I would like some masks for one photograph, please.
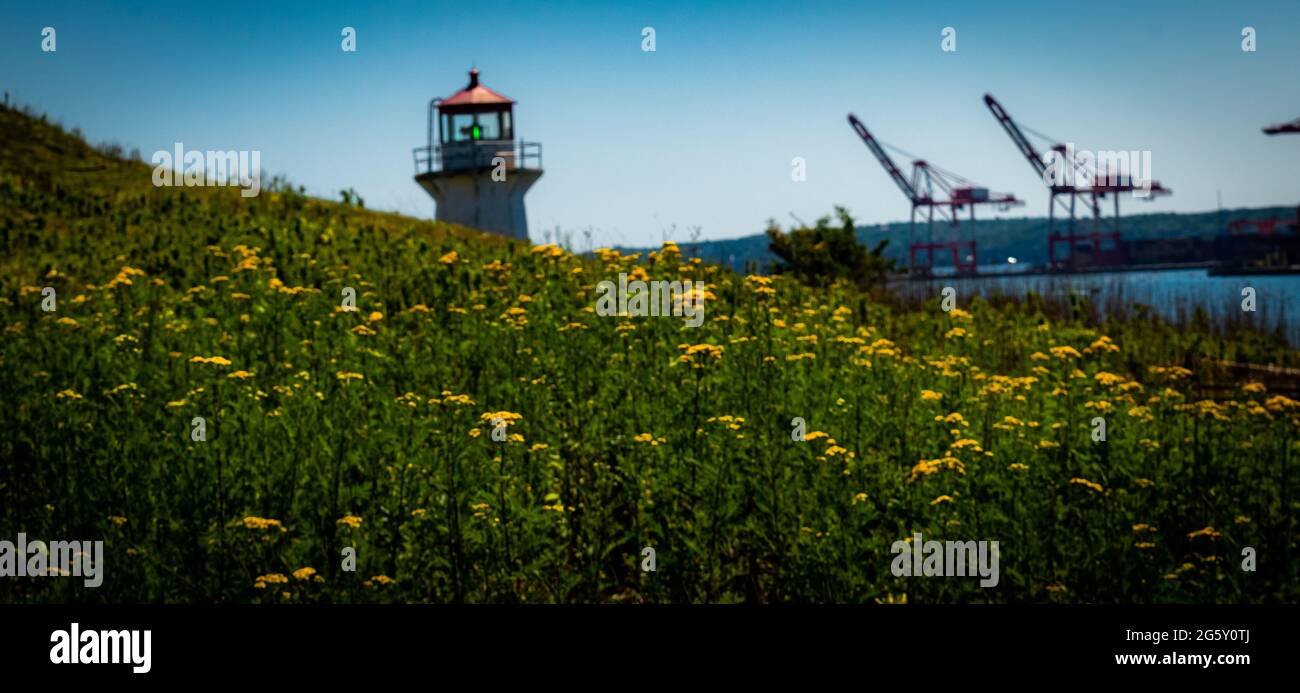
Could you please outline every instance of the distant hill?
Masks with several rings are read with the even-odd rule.
[[[1129,240],[1193,236],[1211,238],[1221,233],[1227,221],[1238,218],[1295,217],[1294,207],[1228,209],[1214,212],[1182,214],[1176,213],[1129,214],[1122,218],[1122,236]],[[1016,257],[1019,263],[1038,265],[1046,261],[1048,220],[1044,217],[980,220],[975,225],[981,263],[1005,262],[1008,257]],[[728,266],[739,271],[767,272],[774,258],[768,249],[768,239],[762,232],[741,238],[680,244],[685,253]],[[868,247],[872,247],[881,240],[889,240],[885,255],[906,265],[909,242],[906,221],[857,227],[858,240]],[[948,258],[936,254],[936,265],[948,265]],[[942,238],[946,229],[936,224],[936,238]],[[969,228],[963,225],[963,235],[968,234]]]

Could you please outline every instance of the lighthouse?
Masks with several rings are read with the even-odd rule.
[[[414,149],[415,179],[436,201],[436,219],[524,240],[528,239],[524,194],[542,175],[540,143],[515,140],[514,101],[481,84],[478,69],[470,69],[468,86],[451,96],[430,101],[428,112],[428,146]]]

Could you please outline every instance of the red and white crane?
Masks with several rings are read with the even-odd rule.
[[[850,113],[847,120],[911,203],[909,234],[909,272],[914,276],[929,276],[932,271],[935,250],[946,250],[951,253],[952,263],[958,274],[975,274],[978,263],[977,244],[972,231],[971,239],[962,239],[960,233],[960,211],[969,207],[969,222],[975,224],[975,208],[979,205],[996,205],[1002,210],[1024,203],[1011,194],[993,193],[961,176],[933,165],[924,160],[885,144],[876,139],[854,114]],[[913,159],[911,179],[906,178],[886,151],[886,147]],[[934,225],[936,213],[951,228],[950,240],[935,242]],[[927,238],[925,242],[917,241],[915,233],[917,214],[920,209],[926,209]]]
[[[1155,181],[1136,186],[1131,174],[1101,169],[1076,157],[1074,151],[1057,140],[1049,147],[1055,158],[1056,170],[1049,170],[1049,159],[1041,155],[1025,134],[1026,130],[1051,143],[1053,139],[1017,124],[991,93],[984,95],[986,105],[1049,189],[1048,256],[1049,270],[1076,270],[1076,251],[1086,252],[1092,256],[1092,266],[1112,266],[1124,264],[1124,253],[1121,241],[1119,203],[1120,193],[1142,190],[1146,200],[1173,192]],[[1092,227],[1089,233],[1075,233],[1076,204],[1080,202],[1092,213]],[[1103,231],[1100,200],[1104,200],[1109,194],[1115,202],[1110,231]],[[1069,212],[1065,234],[1058,233],[1055,227],[1055,210],[1058,203]],[[1057,245],[1064,245],[1067,250],[1065,258],[1057,257]],[[1061,200],[1061,196],[1069,197],[1068,206]],[[1076,180],[1087,181],[1086,185],[1075,185]],[[1062,171],[1070,175],[1053,175]]]

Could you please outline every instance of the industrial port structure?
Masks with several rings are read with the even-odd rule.
[[[1096,161],[1077,157],[1071,147],[1017,122],[991,94],[984,94],[984,103],[1048,189],[1047,262],[1042,272],[1121,271],[1131,269],[1202,266],[1221,274],[1300,273],[1300,206],[1294,218],[1236,219],[1226,223],[1218,238],[1180,238],[1125,240],[1122,235],[1119,199],[1124,193],[1150,200],[1173,192],[1156,181],[1136,179],[1132,171],[1108,169]],[[955,275],[978,275],[975,207],[992,204],[1002,210],[1025,204],[1011,193],[997,193],[876,139],[855,115],[849,113],[848,122],[910,203],[908,275],[916,279],[933,276],[935,251],[948,251]],[[1300,134],[1300,119],[1261,128],[1266,135]],[[910,180],[895,164],[886,149],[913,158]],[[935,215],[947,225],[947,238],[935,241]],[[963,237],[960,212],[969,207],[968,233]],[[917,238],[918,213],[925,223],[926,239]],[[1046,142],[1042,153],[1026,133]],[[1108,217],[1102,211],[1108,195],[1113,209]],[[1062,207],[1064,228],[1058,228],[1057,206]],[[1062,166],[1069,176],[1058,175]],[[1077,218],[1081,210],[1087,221]]]
[[[926,277],[933,271],[935,250],[948,251],[958,274],[976,274],[978,264],[977,242],[974,236],[976,206],[993,205],[1002,210],[1025,204],[1013,195],[1004,193],[991,193],[988,188],[974,183],[964,177],[938,167],[894,147],[889,148],[913,158],[911,180],[904,176],[886,151],[887,146],[875,138],[854,114],[849,113],[848,121],[869,149],[910,202],[910,223],[909,273]],[[927,234],[925,242],[917,240],[915,233],[918,211],[925,215]],[[935,241],[935,213],[947,224],[947,240]],[[964,208],[969,210],[970,238],[962,238],[961,215]]]

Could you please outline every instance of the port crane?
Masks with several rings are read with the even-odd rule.
[[[1112,266],[1125,264],[1121,238],[1119,203],[1120,193],[1143,190],[1147,200],[1173,192],[1154,180],[1147,185],[1136,185],[1130,174],[1102,169],[1076,157],[1072,148],[1017,123],[991,94],[985,94],[984,102],[1020,151],[1049,189],[1048,268],[1054,270],[1071,270],[1079,268],[1076,256],[1082,243],[1092,258],[1092,266]],[[1077,233],[1075,229],[1076,207],[1080,203],[1091,214],[1092,224],[1089,233]],[[1110,230],[1103,230],[1100,201],[1108,195],[1112,197],[1114,208]],[[1048,150],[1054,153],[1052,158],[1041,156],[1024,131],[1053,143]],[[1056,230],[1056,208],[1058,204],[1069,214],[1064,234]],[[1067,252],[1063,259],[1056,252],[1059,245],[1064,245]],[[1087,181],[1087,185],[1076,185],[1077,180]]]
[[[1227,230],[1230,235],[1242,235],[1252,229],[1261,236],[1272,236],[1277,229],[1293,229],[1300,234],[1300,207],[1297,207],[1295,219],[1276,218],[1260,219],[1247,219],[1243,218],[1230,221],[1227,225]],[[1261,129],[1266,135],[1293,134],[1300,134],[1300,117],[1292,121],[1265,126]]]
[[[975,224],[975,208],[980,205],[995,205],[1001,210],[1024,204],[1013,195],[1004,193],[991,193],[988,188],[980,186],[961,176],[933,165],[925,160],[883,143],[874,137],[854,114],[849,113],[848,122],[909,201],[911,206],[909,228],[909,273],[913,276],[929,276],[932,272],[935,251],[949,251],[956,273],[964,275],[975,274],[978,264],[977,243],[973,236],[969,239],[962,239],[960,234],[961,212],[968,207],[971,226]],[[893,161],[886,148],[913,159],[911,178],[906,177]],[[951,240],[935,242],[934,235],[936,215],[951,228]],[[927,238],[925,242],[918,241],[915,235],[918,211],[927,225]]]

